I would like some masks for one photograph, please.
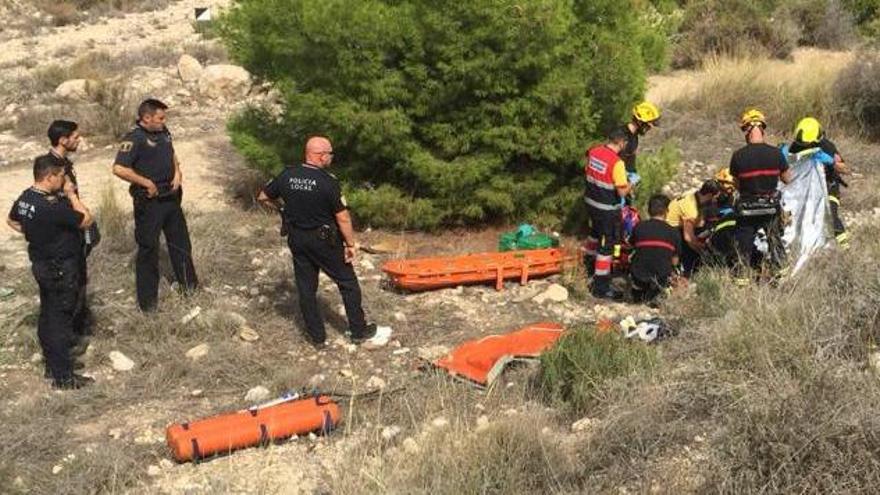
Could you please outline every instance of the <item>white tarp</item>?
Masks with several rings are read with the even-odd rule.
[[[785,228],[783,238],[786,248],[787,258],[794,274],[801,269],[813,253],[829,245],[833,240],[833,232],[824,167],[820,160],[827,158],[820,149],[815,148],[796,154],[787,154],[792,176],[790,183],[781,186],[783,208],[789,217],[789,222]]]

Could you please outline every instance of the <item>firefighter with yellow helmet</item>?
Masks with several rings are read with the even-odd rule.
[[[636,159],[639,143],[639,137],[645,134],[650,130],[659,124],[661,114],[659,108],[646,100],[635,105],[632,109],[630,122],[623,126],[623,130],[626,137],[626,143],[619,155],[624,162],[628,174],[630,174],[630,183],[637,183],[639,179],[636,167]]]
[[[750,109],[743,114],[740,120],[740,127],[747,144],[734,152],[731,158],[729,169],[738,193],[736,204],[736,221],[735,234],[739,266],[738,283],[748,283],[748,277],[743,269],[749,266],[756,267],[760,260],[755,243],[759,231],[763,230],[766,236],[775,225],[781,210],[780,197],[777,189],[779,181],[787,184],[791,179],[791,173],[787,162],[778,148],[765,142],[766,118],[760,110]]]
[[[800,120],[794,129],[794,141],[786,147],[787,153],[796,154],[806,150],[818,147],[825,153],[820,161],[825,166],[825,175],[835,235],[838,244],[844,247],[848,246],[848,233],[839,213],[840,203],[840,187],[849,187],[841,175],[849,174],[849,169],[840,154],[837,147],[825,134],[819,121],[812,117],[807,117]]]

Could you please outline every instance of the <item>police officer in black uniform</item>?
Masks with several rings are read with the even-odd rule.
[[[76,340],[73,331],[73,326],[79,289],[80,263],[82,243],[82,231],[92,224],[92,216],[75,193],[73,183],[65,179],[65,170],[52,157],[42,156],[34,161],[34,185],[23,192],[13,205],[6,221],[14,229],[24,234],[28,244],[28,252],[32,265],[32,272],[38,284],[40,293],[40,313],[38,323],[38,337],[54,388],[79,388],[91,382],[90,378],[74,374],[74,366],[70,351]],[[57,194],[63,190],[66,195],[66,200]]]
[[[64,168],[66,180],[73,184],[73,194],[80,196],[80,190],[74,165],[70,158],[70,154],[77,151],[80,141],[80,134],[78,124],[72,121],[60,120],[55,120],[50,125],[47,132],[51,147],[49,151],[45,156]],[[91,314],[87,302],[87,258],[91,251],[98,243],[100,239],[97,223],[93,221],[89,228],[82,232],[79,281],[80,287],[74,324],[74,334],[81,337],[91,334]],[[58,194],[60,198],[66,196],[63,191]]]
[[[275,209],[281,208],[277,200],[283,200],[282,217],[288,228],[288,244],[292,253],[300,307],[310,341],[317,347],[325,345],[326,333],[317,302],[319,271],[324,271],[337,285],[344,303],[352,341],[358,344],[367,341],[376,334],[376,326],[365,321],[360,287],[352,265],[356,252],[354,233],[349,212],[338,181],[326,168],[332,163],[333,153],[330,141],[323,137],[312,137],[306,144],[305,163],[287,168],[264,186],[257,200]]]
[[[138,247],[136,266],[136,282],[138,303],[142,311],[150,311],[156,308],[158,294],[159,274],[158,259],[160,233],[164,233],[173,270],[177,281],[186,292],[197,289],[198,283],[191,254],[192,250],[186,221],[181,206],[182,195],[180,166],[173,147],[171,134],[165,126],[167,105],[156,99],[148,99],[139,104],[137,125],[123,138],[112,169],[115,175],[131,184],[129,190],[134,202],[135,237]]]

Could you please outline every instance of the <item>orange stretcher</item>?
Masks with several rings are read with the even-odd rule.
[[[317,396],[289,401],[263,408],[255,408],[223,414],[193,422],[180,423],[169,426],[166,431],[167,443],[175,459],[180,462],[197,461],[210,456],[258,445],[265,445],[272,441],[312,432],[329,432],[339,424],[341,417],[339,406],[327,396]]]
[[[504,281],[510,279],[519,279],[521,284],[526,284],[529,278],[547,276],[561,272],[564,263],[576,261],[577,256],[558,248],[545,249],[482,253],[454,256],[390,261],[384,264],[382,268],[395,286],[412,291],[421,291],[461,285],[494,282],[497,290],[502,290]]]
[[[544,351],[554,345],[564,332],[564,327],[555,323],[546,322],[533,324],[519,330],[506,334],[488,336],[478,340],[466,342],[452,350],[449,354],[435,361],[434,366],[447,370],[453,376],[466,379],[482,386],[490,386],[503,370],[505,366],[514,360],[536,358]]]

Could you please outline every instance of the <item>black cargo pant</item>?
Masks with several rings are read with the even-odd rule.
[[[589,205],[587,207],[590,218],[590,240],[595,240],[597,247],[595,256],[592,260],[594,265],[593,276],[593,292],[608,292],[611,288],[612,272],[615,249],[620,243],[622,232],[622,222],[620,209],[603,210]],[[585,262],[590,263],[589,257]]]
[[[830,208],[833,222],[834,234],[838,242],[844,242],[846,239],[846,228],[840,216],[840,184],[829,184],[828,189]]]
[[[313,343],[323,343],[326,339],[325,327],[318,305],[317,296],[319,272],[323,271],[336,283],[344,303],[351,336],[357,338],[364,336],[367,326],[362,305],[362,297],[360,287],[353,266],[345,263],[343,242],[335,229],[326,229],[323,235],[320,229],[306,230],[292,227],[288,236],[288,244],[293,256],[295,280],[299,298],[299,304],[308,335]]]
[[[769,238],[771,234],[770,230],[776,223],[777,215],[763,215],[761,216],[740,216],[737,220],[735,231],[735,236],[740,274],[745,267],[757,268],[760,263],[762,258],[755,245],[755,241],[758,230],[763,229]],[[785,253],[776,253],[775,257],[772,253],[769,260],[776,265],[781,262]],[[776,246],[777,249],[782,246]]]
[[[643,280],[631,274],[631,290],[633,302],[638,303],[646,303],[654,301],[664,293],[669,284],[669,278],[667,277],[657,279]]]
[[[40,297],[40,312],[38,322],[38,337],[49,374],[57,384],[73,378],[73,365],[69,349],[75,344],[74,324],[80,289],[80,263],[77,257],[63,259],[47,261],[35,261],[32,265],[32,272],[39,287]]]
[[[160,233],[164,234],[172,268],[177,281],[185,291],[196,290],[198,283],[192,258],[192,249],[187,224],[181,206],[182,191],[178,193],[166,198],[150,199],[135,196],[134,203],[135,237],[138,247],[136,263],[136,283],[138,304],[142,310],[148,311],[156,308],[160,275],[158,262]]]

